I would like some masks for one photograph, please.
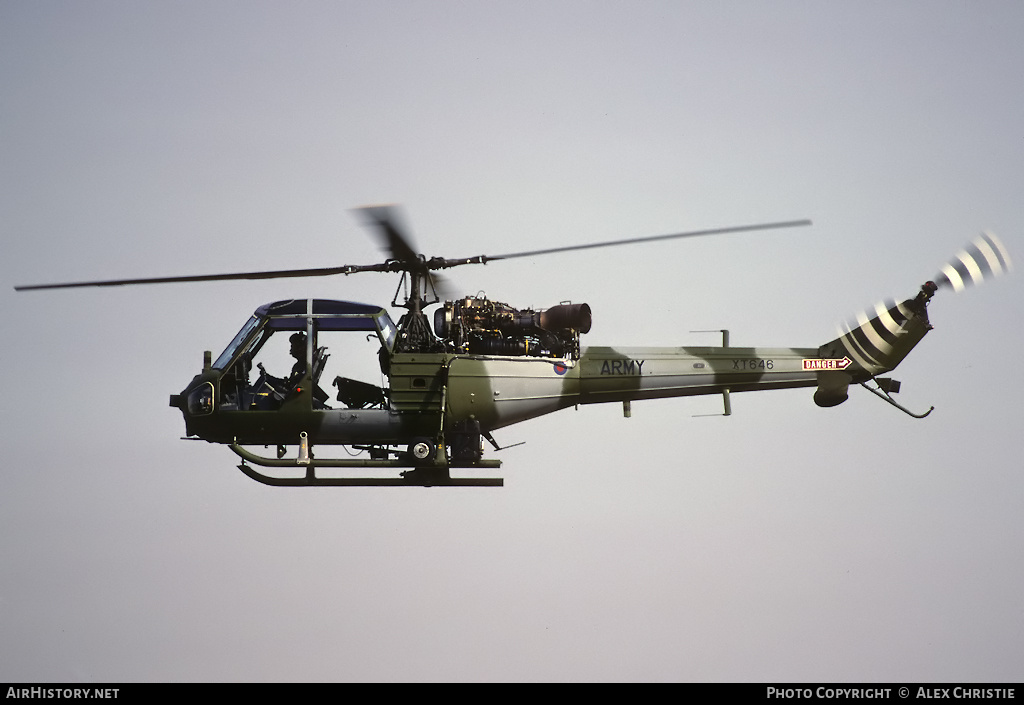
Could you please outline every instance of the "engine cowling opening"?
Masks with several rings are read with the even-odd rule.
[[[485,297],[467,297],[446,303],[434,313],[434,328],[436,334],[450,351],[473,354],[546,357],[579,357],[579,334],[589,332],[592,324],[592,313],[588,304],[562,304],[543,310],[517,309],[507,304],[490,300]]]

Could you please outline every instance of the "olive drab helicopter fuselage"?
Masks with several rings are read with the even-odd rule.
[[[827,408],[846,401],[850,384],[859,384],[908,414],[920,418],[891,399],[900,382],[878,376],[894,369],[931,328],[926,307],[939,286],[957,289],[1010,269],[1009,255],[996,238],[986,233],[949,263],[911,299],[878,305],[823,346],[799,348],[731,347],[727,330],[719,347],[598,347],[581,345],[580,336],[589,332],[593,313],[586,303],[565,303],[543,310],[519,309],[478,295],[441,301],[436,291],[443,286],[435,271],[465,264],[646,241],[810,224],[799,220],[453,260],[417,255],[391,207],[361,208],[392,255],[385,263],[317,269],[29,286],[22,289],[304,276],[371,271],[401,273],[406,300],[392,302],[408,310],[396,324],[384,308],[368,304],[320,299],[283,300],[259,307],[216,360],[207,351],[202,370],[169,404],[183,413],[187,438],[229,445],[242,460],[239,468],[253,480],[280,486],[421,485],[501,486],[501,477],[451,475],[498,469],[501,461],[484,457],[484,441],[500,451],[492,432],[516,423],[577,405],[616,402],[629,417],[632,401],[680,396],[722,395],[724,415],[731,414],[731,393],[815,386],[814,403]],[[289,350],[293,365],[288,377],[274,377],[263,364],[274,347]],[[380,384],[347,376],[355,361],[347,356],[346,340],[361,342],[362,375],[374,374]],[[346,457],[328,457],[323,448],[345,446]],[[244,446],[277,447],[270,457]],[[432,328],[423,308],[436,303]]]

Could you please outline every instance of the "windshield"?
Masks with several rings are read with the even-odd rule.
[[[390,318],[387,313],[383,313],[378,319],[378,324],[380,328],[380,334],[385,345],[389,351],[393,348],[395,339],[397,332],[395,325]]]
[[[259,324],[260,319],[254,315],[242,328],[227,347],[212,365],[213,368],[224,369],[228,364],[241,344],[249,335],[255,327]]]

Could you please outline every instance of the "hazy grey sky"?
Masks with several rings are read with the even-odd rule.
[[[315,296],[388,304],[397,282],[378,276],[14,294],[13,284],[374,262],[381,254],[348,209],[365,203],[400,202],[424,252],[455,257],[773,220],[812,218],[812,228],[509,261],[452,273],[456,286],[522,307],[587,300],[595,314],[589,345],[713,344],[716,337],[689,331],[729,327],[734,345],[813,346],[834,338],[836,323],[881,298],[908,296],[961,246],[987,227],[1024,258],[1023,9],[1019,2],[173,2],[16,2],[0,1],[0,218],[3,234],[4,489],[0,494],[0,681],[239,680],[491,680],[1020,681],[1024,659],[1024,476],[1022,472],[1022,283],[1012,277],[932,302],[933,331],[897,372],[903,404],[933,415],[915,422],[857,388],[840,408],[818,409],[808,389],[734,396],[731,418],[691,418],[720,410],[718,398],[636,403],[628,420],[615,405],[566,411],[499,432],[504,462],[504,489],[270,489],[244,478],[227,448],[181,440],[183,420],[167,403],[201,367],[203,349],[219,352],[258,305],[281,298]]]

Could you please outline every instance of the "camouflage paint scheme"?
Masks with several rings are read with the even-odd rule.
[[[311,444],[377,446],[401,446],[420,438],[432,439],[439,451],[434,463],[445,462],[445,447],[452,427],[461,422],[478,422],[482,434],[575,405],[818,386],[814,402],[829,407],[845,400],[847,387],[894,368],[930,329],[924,304],[915,307],[913,300],[875,311],[879,314],[819,348],[699,347],[583,347],[578,359],[439,353],[394,353],[388,333],[394,328],[385,310],[361,304],[311,300],[304,302],[279,302],[261,307],[232,344],[214,365],[208,365],[181,394],[172,396],[171,405],[181,409],[189,436],[217,443],[295,445],[303,432]],[[389,381],[387,408],[316,408],[311,391],[314,381],[308,371],[295,393],[274,410],[220,408],[216,402],[197,410],[193,400],[207,390],[211,399],[222,399],[221,381],[249,343],[268,325],[283,330],[315,330],[315,326],[341,325],[343,319],[360,330],[376,330],[382,341]],[[307,361],[313,361],[311,334]]]
[[[583,349],[580,360],[462,357],[450,363],[448,409],[455,420],[474,417],[487,429],[499,428],[575,405],[712,394],[720,394],[727,388],[732,392],[817,386],[817,372],[802,371],[802,359],[817,357],[817,348],[799,349],[686,347],[670,348],[643,347],[634,348],[588,347]]]

